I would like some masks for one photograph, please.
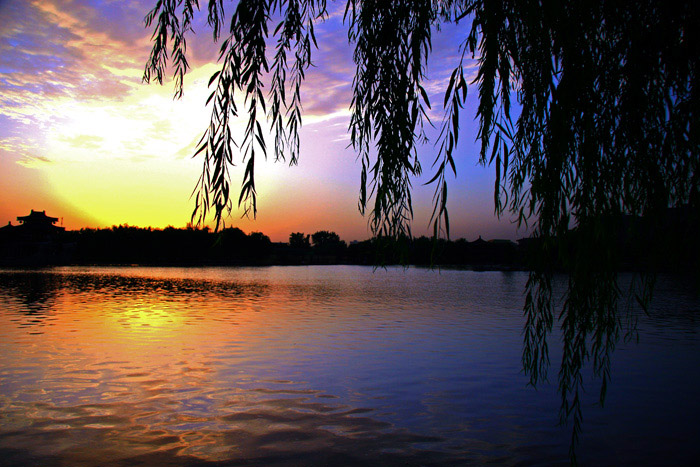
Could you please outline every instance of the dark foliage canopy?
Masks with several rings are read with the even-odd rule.
[[[562,329],[564,353],[558,377],[562,403],[562,419],[573,419],[573,447],[580,430],[582,367],[589,360],[602,382],[601,403],[609,377],[611,352],[628,322],[617,303],[626,295],[618,286],[616,272],[619,259],[610,239],[619,232],[623,216],[643,216],[653,224],[670,207],[681,207],[698,216],[700,146],[698,134],[700,35],[700,17],[695,1],[672,1],[448,0],[366,1],[348,0],[344,15],[357,69],[353,84],[352,114],[349,131],[363,168],[358,206],[363,213],[369,207],[369,220],[374,234],[393,237],[411,234],[411,179],[422,171],[416,147],[426,138],[423,128],[430,103],[423,87],[425,66],[431,50],[431,36],[442,22],[459,22],[464,31],[461,54],[444,95],[445,116],[438,144],[441,149],[434,166],[435,204],[433,219],[435,236],[450,232],[446,206],[448,173],[455,170],[454,155],[460,135],[463,108],[470,88],[477,91],[481,161],[496,169],[495,214],[508,211],[530,227],[542,248],[534,261],[526,292],[523,363],[534,384],[545,377],[548,365],[547,338],[557,317]],[[314,25],[326,16],[326,0],[242,0],[225,4],[222,0],[207,1],[207,20],[220,47],[221,69],[211,77],[213,114],[196,153],[203,155],[203,171],[198,184],[193,218],[202,221],[212,209],[218,225],[232,207],[229,170],[241,155],[245,166],[238,204],[254,216],[256,211],[255,160],[261,155],[298,162],[301,118],[300,87],[316,44]],[[185,50],[198,0],[157,0],[145,23],[154,28],[153,48],[143,79],[163,81],[169,55],[175,70],[176,96],[180,96],[187,65]],[[568,273],[568,286],[562,298],[553,296],[552,281],[556,264]],[[651,288],[651,275],[642,275],[629,292],[646,305]],[[241,113],[248,123],[242,141],[233,141],[229,123]],[[464,66],[469,59],[478,59],[478,76],[467,83]],[[266,148],[263,127],[274,135],[274,148]],[[265,46],[275,40],[274,58],[268,62]],[[237,109],[234,96],[244,97],[245,109]],[[271,83],[267,92],[263,91],[263,77]]]
[[[289,245],[294,248],[306,249],[310,248],[310,235],[306,235],[300,232],[295,232],[290,234],[289,241]]]

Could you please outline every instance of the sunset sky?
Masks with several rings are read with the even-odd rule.
[[[145,227],[186,226],[194,205],[190,196],[201,170],[201,158],[192,159],[193,148],[208,123],[209,111],[205,106],[208,79],[217,68],[217,51],[205,22],[206,11],[200,14],[188,43],[190,71],[186,77],[184,98],[173,101],[173,85],[142,84],[143,69],[150,51],[150,30],[145,29],[143,19],[155,0],[0,0],[0,226],[35,209],[60,218],[67,229],[125,224]],[[260,161],[257,166],[258,212],[257,220],[241,219],[237,210],[226,222],[247,232],[260,230],[276,241],[286,241],[290,233],[332,230],[348,241],[370,237],[367,222],[356,209],[361,168],[349,143],[348,127],[354,65],[342,14],[345,3],[329,1],[330,16],[317,27],[319,50],[313,51],[314,68],[307,73],[302,98],[304,109],[299,166]],[[457,159],[458,176],[449,178],[451,238],[519,238],[527,233],[518,231],[507,216],[498,222],[493,213],[493,169],[479,166],[473,117],[477,90],[472,86],[462,126],[462,142]],[[439,126],[443,90],[459,55],[458,47],[468,28],[463,24],[436,32],[433,41],[433,55],[429,63],[427,88],[433,106],[431,118]],[[430,167],[437,150],[431,143],[420,150],[424,176],[414,181],[414,235],[428,234],[434,186],[422,186],[434,174]],[[243,176],[241,163],[232,172],[232,186],[239,186]]]

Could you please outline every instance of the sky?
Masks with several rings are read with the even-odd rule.
[[[174,100],[172,80],[161,85],[142,83],[143,70],[151,48],[151,30],[145,29],[144,17],[156,2],[152,0],[0,0],[0,225],[17,224],[16,217],[27,215],[31,209],[46,211],[68,229],[126,224],[143,227],[184,227],[189,221],[195,201],[190,197],[202,169],[202,158],[192,156],[196,144],[208,124],[210,113],[206,105],[208,79],[218,68],[218,50],[205,23],[206,5],[195,21],[195,35],[188,38],[189,67],[182,99]],[[313,68],[308,71],[302,90],[303,119],[299,165],[261,161],[256,162],[257,219],[242,218],[241,210],[234,210],[225,225],[238,227],[246,232],[261,231],[275,241],[287,241],[291,232],[335,231],[346,241],[369,239],[368,218],[361,215],[357,207],[361,166],[350,144],[348,129],[355,66],[343,18],[344,3],[330,0],[328,18],[317,26],[318,49],[312,52]],[[527,234],[506,215],[497,220],[493,207],[494,168],[479,166],[475,123],[476,86],[472,86],[461,124],[461,142],[456,155],[457,175],[449,177],[450,238],[520,238]],[[469,28],[462,24],[435,30],[426,86],[432,104],[431,118],[439,128],[443,91],[460,54],[459,46]],[[412,226],[413,235],[429,235],[434,186],[425,184],[435,172],[430,168],[438,148],[431,142],[418,149],[424,174],[413,181],[414,220]],[[232,170],[232,187],[239,187],[244,173],[241,159]],[[430,130],[428,134],[435,140],[439,131]],[[244,125],[245,116],[233,125]]]

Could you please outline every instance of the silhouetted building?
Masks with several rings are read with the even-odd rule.
[[[477,247],[485,247],[488,243],[487,241],[483,240],[481,236],[479,235],[478,239],[472,242],[471,243],[472,246]]]
[[[17,219],[20,225],[16,227],[19,231],[34,234],[53,234],[65,231],[64,227],[54,225],[59,219],[45,215],[45,211],[39,211],[31,210],[30,214],[26,216],[18,216]]]
[[[0,264],[15,265],[42,265],[67,263],[70,259],[72,245],[68,244],[64,234],[65,228],[55,225],[59,219],[45,215],[45,211],[38,211],[32,210],[28,216],[18,216],[19,225],[8,224],[0,229]]]

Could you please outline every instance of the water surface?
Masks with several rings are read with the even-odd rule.
[[[106,464],[236,465],[401,464],[431,465],[488,463],[553,465],[566,464],[570,430],[557,424],[559,403],[554,385],[528,386],[520,365],[524,273],[404,269],[374,270],[366,267],[320,266],[255,268],[60,268],[41,271],[0,271],[0,463],[9,465]],[[697,457],[700,369],[700,303],[693,287],[677,279],[661,278],[650,315],[639,316],[640,343],[621,343],[615,354],[612,384],[605,408],[597,407],[597,385],[588,381],[580,459],[583,464],[658,463],[689,462]],[[553,344],[553,361],[556,366],[557,346]]]

